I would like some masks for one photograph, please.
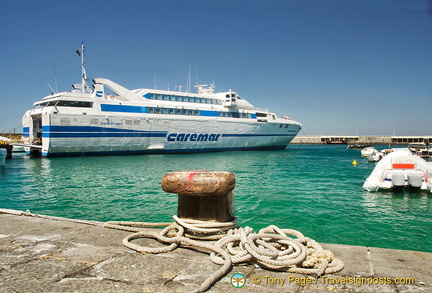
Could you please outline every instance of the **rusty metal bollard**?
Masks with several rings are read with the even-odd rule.
[[[233,221],[234,217],[234,206],[233,191],[235,184],[235,178],[233,172],[211,171],[179,171],[167,173],[162,179],[162,188],[165,192],[178,194],[178,217],[199,220],[223,222]]]

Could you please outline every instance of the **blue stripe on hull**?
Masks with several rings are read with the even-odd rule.
[[[168,135],[168,131],[146,131],[116,128],[92,126],[43,126],[42,131],[42,137],[47,138],[58,138],[97,137],[165,137]],[[231,134],[221,134],[221,137],[268,137],[272,136],[279,137],[294,137],[296,134],[285,134],[279,133],[261,134],[257,133],[245,134]]]
[[[128,151],[118,151],[96,152],[76,152],[46,153],[42,153],[42,156],[47,157],[74,156],[83,156],[90,155],[88,156],[107,155],[122,155],[145,154],[170,154],[193,153],[213,152],[234,151],[252,151],[275,150],[281,150],[285,149],[288,145],[279,145],[277,146],[255,147],[245,147],[223,148],[207,148],[189,149],[165,150],[161,149],[155,150]]]
[[[43,126],[42,129],[43,132],[63,132],[61,133],[68,132],[136,132],[140,132],[144,133],[149,132],[155,132],[166,133],[166,131],[148,131],[134,130],[118,128],[105,127],[91,126],[56,126],[50,125],[52,126]]]
[[[292,134],[223,134],[220,136],[225,137],[258,137],[279,136],[295,136]]]
[[[86,138],[93,137],[166,137],[167,133],[153,132],[135,132],[117,133],[101,132],[99,133],[43,133],[42,137],[51,138],[69,138],[88,137]]]
[[[168,131],[145,131],[125,129],[91,126],[43,126],[42,131],[42,137],[47,138],[66,138],[89,137],[166,137]]]
[[[148,113],[148,107],[139,106],[121,105],[101,104],[101,111],[116,112],[138,113]]]

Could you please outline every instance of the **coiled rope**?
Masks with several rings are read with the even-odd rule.
[[[222,223],[196,220],[183,219],[173,216],[174,222],[168,223],[123,222],[113,221],[106,223],[104,227],[134,232],[123,239],[123,244],[127,247],[142,253],[164,253],[172,251],[180,246],[187,247],[202,251],[210,252],[210,258],[213,262],[222,266],[207,278],[201,286],[194,292],[203,292],[207,290],[217,281],[227,274],[233,264],[246,263],[257,263],[267,269],[303,274],[314,274],[318,276],[342,271],[344,265],[342,261],[334,257],[330,250],[325,250],[313,239],[306,237],[298,231],[289,229],[281,229],[273,225],[263,228],[257,233],[253,233],[253,229],[249,227],[240,227],[236,225],[236,221]],[[168,246],[161,247],[146,247],[130,242],[139,238],[152,238]],[[161,230],[153,229],[157,227],[166,227]]]

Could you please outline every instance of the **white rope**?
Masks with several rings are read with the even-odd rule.
[[[210,252],[210,258],[214,263],[222,265],[218,270],[208,277],[196,292],[203,292],[207,290],[228,272],[233,264],[256,262],[263,267],[274,270],[282,270],[293,273],[322,275],[341,271],[344,266],[343,262],[333,256],[331,252],[323,249],[315,240],[306,237],[298,231],[289,229],[281,229],[276,226],[272,225],[262,229],[257,233],[253,233],[253,229],[249,227],[241,228],[236,225],[237,219],[231,222],[224,223],[184,219],[173,216],[175,223],[112,222],[107,222],[104,227],[136,232],[123,239],[123,244],[127,247],[142,253],[163,253],[172,251],[179,246],[184,246]],[[168,246],[161,247],[146,247],[130,242],[139,238],[152,238]],[[156,227],[166,227],[163,229],[153,229]]]

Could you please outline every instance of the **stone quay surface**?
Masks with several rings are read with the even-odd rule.
[[[193,292],[220,266],[213,263],[207,254],[184,248],[179,248],[173,252],[158,254],[142,254],[127,248],[122,244],[122,239],[132,233],[102,227],[105,223],[97,222],[81,223],[74,220],[63,218],[46,218],[11,210],[0,210],[0,292],[186,292]],[[230,272],[211,287],[207,292],[375,292],[432,292],[432,253],[375,248],[371,247],[330,244],[322,244],[323,248],[331,250],[334,255],[345,263],[345,268],[340,272],[319,277],[266,270],[254,265],[246,265],[234,266]],[[247,280],[242,288],[235,288],[231,282],[231,276],[240,272]],[[140,239],[142,245],[158,246],[162,245],[151,239]]]

